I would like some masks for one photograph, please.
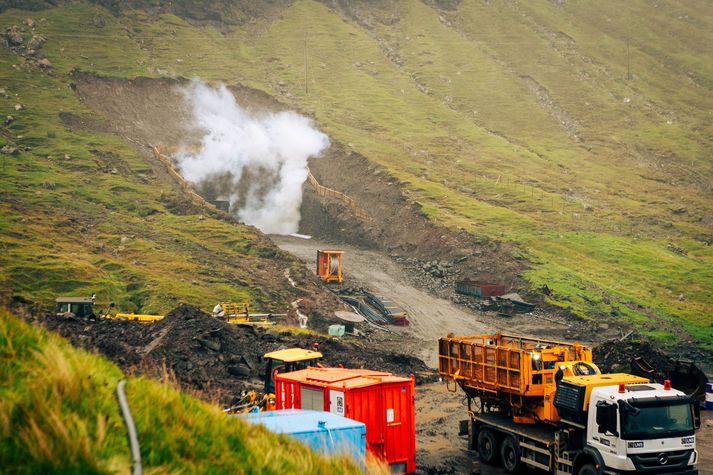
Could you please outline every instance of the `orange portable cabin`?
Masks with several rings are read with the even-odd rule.
[[[331,250],[317,250],[317,275],[324,281],[328,283],[334,282],[341,283],[343,279],[342,274],[342,269],[343,251]]]
[[[392,473],[409,473],[415,471],[415,421],[414,378],[397,377],[390,373],[359,369],[329,368],[310,368],[303,370],[282,374],[275,376],[277,409],[305,409],[326,411],[364,423],[366,427],[366,447],[372,454],[388,463]]]

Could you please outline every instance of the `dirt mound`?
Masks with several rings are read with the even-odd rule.
[[[672,358],[645,341],[611,340],[593,348],[593,359],[603,372],[625,372],[645,377],[662,384],[665,379],[670,379],[673,387],[699,398],[703,396],[707,379],[706,375],[691,361]]]
[[[262,356],[268,352],[291,347],[311,348],[314,343],[319,343],[326,366],[362,367],[392,372],[399,375],[416,374],[417,383],[433,381],[436,376],[422,361],[412,356],[385,351],[373,343],[332,339],[321,335],[303,334],[297,335],[247,326],[231,325],[215,318],[193,306],[182,305],[172,311],[162,320],[149,325],[121,320],[96,319],[92,320],[51,316],[44,320],[45,326],[66,338],[76,346],[96,350],[118,364],[125,372],[135,372],[155,377],[162,377],[171,373],[182,387],[207,399],[231,403],[246,389],[262,390],[265,368]]]

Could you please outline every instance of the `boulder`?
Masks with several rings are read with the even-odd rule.
[[[5,145],[0,149],[0,153],[2,153],[10,155],[14,155],[18,153],[19,149],[16,147],[9,145]]]
[[[52,69],[53,67],[52,63],[47,59],[45,58],[41,59],[37,62],[37,64],[38,66],[43,69]]]
[[[9,46],[20,46],[23,42],[23,37],[20,31],[17,26],[12,26],[6,30],[5,37],[7,41]]]
[[[104,28],[106,23],[104,17],[101,15],[95,15],[94,20],[93,18],[93,23],[96,28]]]
[[[36,51],[42,48],[46,42],[46,38],[41,35],[33,35],[31,39],[27,43],[26,47],[28,51]]]

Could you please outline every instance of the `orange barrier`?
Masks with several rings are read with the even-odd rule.
[[[151,147],[154,155],[165,167],[169,174],[189,197],[194,204],[201,206],[205,206],[216,211],[218,209],[212,204],[206,201],[203,197],[196,193],[192,187],[176,169],[173,162],[167,154],[175,152],[176,148],[159,145]]]
[[[354,199],[343,193],[324,186],[320,184],[310,171],[308,174],[308,180],[319,196],[330,197],[338,199],[348,206],[357,217],[366,220],[370,220],[368,213],[362,208],[357,205]]]

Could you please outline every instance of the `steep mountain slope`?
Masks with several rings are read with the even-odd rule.
[[[516,244],[516,255],[532,262],[524,276],[533,289],[548,285],[548,301],[583,316],[632,323],[651,335],[667,340],[672,334],[709,347],[713,341],[712,198],[711,143],[713,8],[708,2],[549,2],[328,2],[302,1],[272,4],[265,10],[246,9],[241,3],[221,3],[214,16],[181,7],[170,10],[126,8],[122,2],[111,2],[112,12],[97,5],[74,3],[42,11],[36,30],[49,39],[42,52],[54,65],[53,79],[27,66],[10,69],[11,64],[24,62],[6,51],[0,52],[10,93],[34,94],[38,104],[54,104],[54,112],[31,125],[31,107],[8,130],[5,139],[34,145],[32,166],[46,170],[45,155],[58,153],[49,145],[43,121],[54,120],[57,137],[67,136],[54,115],[62,108],[88,115],[66,87],[75,68],[117,78],[140,76],[197,76],[260,89],[312,117],[330,136],[387,170],[401,184],[403,193],[437,224]],[[0,15],[0,25],[20,24],[28,13],[10,9]],[[105,135],[104,151],[128,150],[127,145]],[[8,233],[19,233],[24,223],[3,217]],[[79,139],[72,132],[75,147],[97,140],[97,134]],[[38,195],[25,192],[21,200],[39,200]],[[46,178],[33,173],[35,188]],[[9,110],[15,100],[4,99],[3,108]],[[27,277],[10,277],[8,282],[26,281]]]

